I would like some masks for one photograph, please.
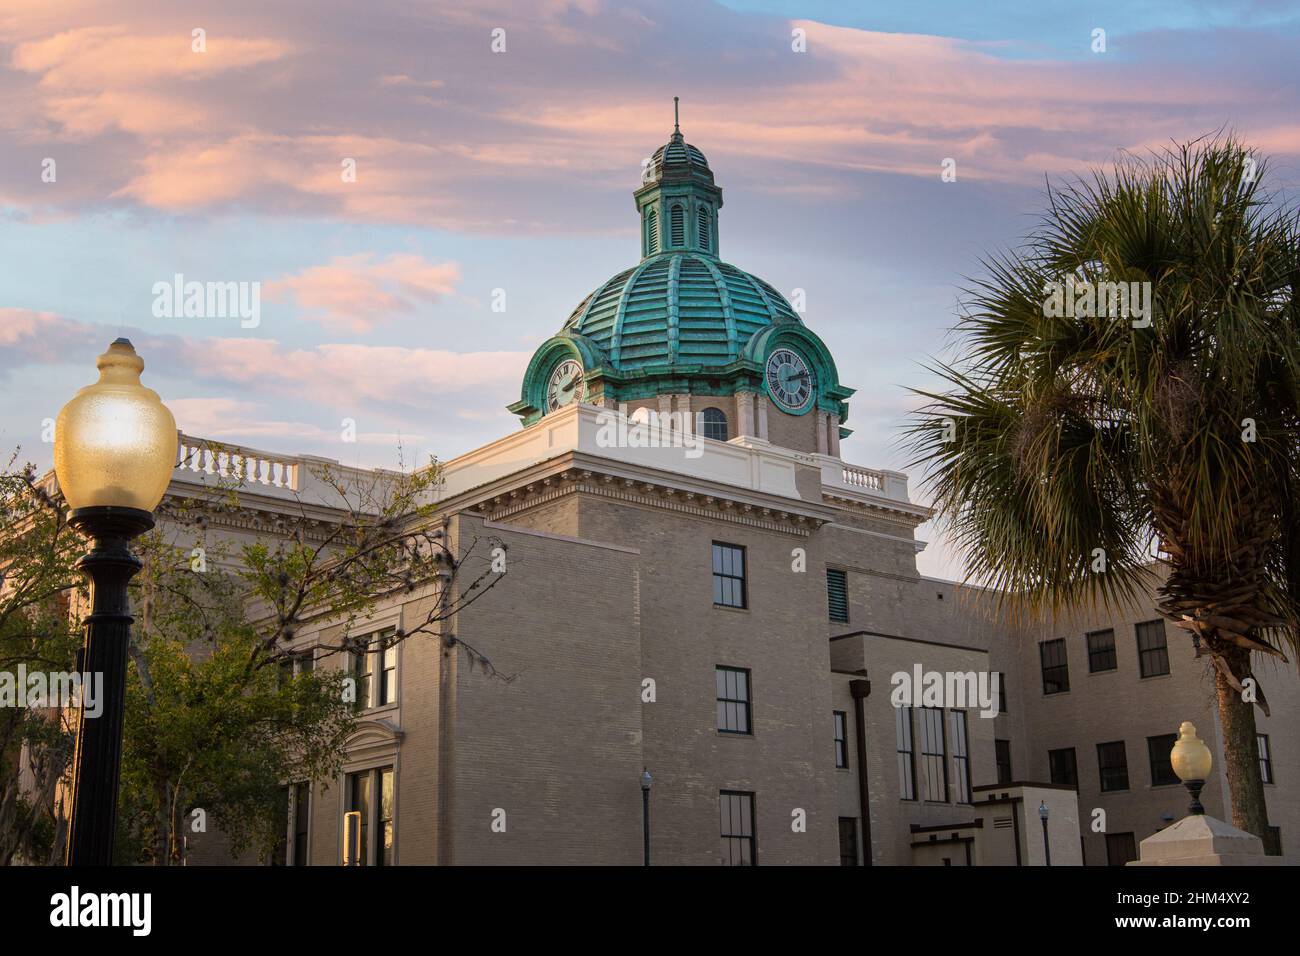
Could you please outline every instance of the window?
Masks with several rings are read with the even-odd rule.
[[[1129,862],[1137,859],[1137,855],[1134,832],[1123,832],[1106,834],[1107,863],[1111,866],[1123,866]]]
[[[1078,783],[1076,755],[1074,747],[1054,750],[1048,750],[1050,782],[1057,785],[1077,787]]]
[[[1123,741],[1098,744],[1097,748],[1100,782],[1100,788],[1102,792],[1120,791],[1129,789],[1128,775],[1125,745]]]
[[[1177,734],[1166,734],[1147,738],[1149,759],[1151,774],[1151,786],[1160,786],[1180,783],[1172,767],[1171,760],[1171,751],[1177,739]]]
[[[1266,830],[1268,838],[1265,842],[1265,855],[1270,856],[1283,856],[1282,849],[1280,826],[1267,826]]]
[[[397,694],[397,644],[385,645],[395,635],[392,629],[380,633],[357,639],[352,655],[352,676],[355,682],[356,706],[359,711],[395,703]]]
[[[310,810],[310,783],[300,781],[294,788],[293,821],[293,866],[304,867],[308,865]]]
[[[355,705],[358,712],[368,709],[372,706],[371,683],[372,656],[369,651],[372,638],[362,638],[357,642],[356,647],[351,656],[351,668],[355,691]]]
[[[1268,784],[1274,783],[1269,736],[1265,734],[1257,734],[1257,744],[1262,782]]]
[[[835,761],[836,768],[849,768],[849,763],[847,744],[847,724],[845,712],[833,711],[834,731]]]
[[[384,647],[381,653],[381,669],[379,673],[378,688],[378,706],[395,703],[397,695],[397,686],[396,677],[398,648],[396,642]],[[386,639],[391,640],[395,638],[391,632],[380,640]]]
[[[360,842],[359,865],[389,866],[394,862],[394,776],[392,767],[382,767],[347,775],[346,811],[360,813]],[[378,834],[377,846],[371,847],[372,834]]]
[[[718,730],[725,733],[746,734],[752,733],[750,703],[750,674],[749,670],[718,666],[716,670],[717,720]]]
[[[1010,746],[1010,740],[998,739],[995,742],[995,754],[998,784],[1010,784],[1013,780]]]
[[[1114,633],[1113,629],[1104,629],[1086,634],[1089,659],[1089,672],[1094,673],[1117,670],[1117,663]]]
[[[836,623],[849,623],[849,613],[847,593],[847,573],[841,569],[829,568],[827,572],[827,586],[829,621]]]
[[[852,817],[838,817],[839,830],[840,866],[859,866],[858,854],[857,819]]]
[[[734,866],[738,865],[747,866],[756,865],[756,840],[754,826],[754,796],[753,792],[729,791],[724,790],[719,793],[721,848],[720,864]]]
[[[998,679],[998,691],[999,705],[998,710],[999,714],[1004,714],[1008,713],[1007,700],[1006,682],[1005,672],[996,672]]]
[[[701,206],[698,211],[697,221],[699,237],[699,245],[702,250],[706,251],[710,251],[711,242],[710,233],[710,220],[708,207]]]
[[[968,737],[967,715],[965,711],[953,710],[950,714],[952,733],[952,755],[957,788],[956,803],[971,804],[971,779]]]
[[[948,802],[947,789],[947,770],[943,710],[938,708],[924,708],[920,709],[922,728],[921,754],[922,758],[922,777],[925,787],[924,800],[931,802]]]
[[[1066,643],[1064,638],[1040,643],[1040,656],[1044,694],[1048,695],[1069,691],[1068,663],[1066,653]]]
[[[290,806],[292,795],[289,786],[280,786],[279,791],[279,798],[276,809],[277,839],[270,855],[270,866],[288,866],[288,833]]]
[[[670,213],[671,245],[675,248],[679,248],[685,245],[684,232],[684,210],[681,205],[677,204],[671,207]]]
[[[1170,674],[1164,622],[1162,619],[1148,622],[1140,623],[1136,626],[1140,668],[1140,673],[1143,678]]]
[[[714,542],[712,546],[712,556],[714,601],[714,605],[742,609],[747,607],[745,571],[745,551],[743,547],[722,543]]]
[[[702,410],[697,417],[697,432],[699,436],[708,439],[724,442],[728,440],[728,427],[726,415],[721,409],[714,407],[709,407]]]
[[[896,744],[900,786],[900,797],[904,800],[916,800],[916,778],[911,707],[896,707]]]
[[[658,250],[658,229],[657,214],[654,209],[650,209],[647,215],[647,231],[646,248],[647,254],[655,254]]]

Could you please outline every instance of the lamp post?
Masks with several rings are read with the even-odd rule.
[[[1179,737],[1171,751],[1170,758],[1174,772],[1185,785],[1191,796],[1189,811],[1192,815],[1203,815],[1205,810],[1199,799],[1201,791],[1212,767],[1212,753],[1206,744],[1197,736],[1196,729],[1191,722],[1184,721],[1179,727]]]
[[[643,796],[643,836],[644,866],[648,867],[650,863],[650,829],[649,804],[652,779],[648,769],[643,768],[643,772],[640,778],[640,783]]]
[[[1050,844],[1048,832],[1049,809],[1044,801],[1040,801],[1040,806],[1038,810],[1042,828],[1044,843],[1046,866],[1051,867],[1050,850]]]
[[[83,698],[77,724],[66,862],[71,866],[111,864],[121,761],[126,669],[132,619],[127,586],[142,564],[129,548],[131,540],[153,527],[153,512],[168,486],[175,463],[177,439],[175,420],[156,393],[139,383],[144,364],[128,340],[119,337],[97,361],[99,381],[82,389],[61,409],[56,423],[55,468],[61,492],[70,510],[68,523],[90,540],[90,550],[77,562],[90,584],[91,611],[87,619],[80,666],[84,673],[100,676],[102,714],[88,718]]]

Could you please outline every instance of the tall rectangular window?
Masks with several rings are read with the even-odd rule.
[[[750,671],[743,669],[719,666],[716,668],[717,724],[718,730],[725,733],[744,734],[752,733],[751,725],[750,694]]]
[[[1257,734],[1257,744],[1262,782],[1268,784],[1274,783],[1273,771],[1271,759],[1271,752],[1269,736],[1265,734]]]
[[[957,789],[955,802],[963,804],[971,803],[972,790],[968,736],[967,713],[961,710],[951,710],[950,717],[952,732],[952,756]]]
[[[714,604],[718,606],[737,608],[747,608],[745,552],[743,547],[713,541],[712,548],[712,561]]]
[[[912,711],[912,707],[896,707],[896,744],[899,775],[900,797],[904,800],[916,800],[916,779]]]
[[[1050,782],[1057,785],[1077,787],[1078,783],[1076,754],[1074,748],[1064,748],[1048,751]]]
[[[1140,668],[1140,673],[1142,678],[1170,674],[1164,622],[1162,619],[1137,624],[1136,629]]]
[[[1089,672],[1094,673],[1117,670],[1117,660],[1114,633],[1113,629],[1105,629],[1088,633],[1086,637],[1089,659]]]
[[[300,782],[294,786],[294,799],[293,812],[294,816],[293,837],[293,866],[304,867],[308,865],[310,817],[310,783]]]
[[[849,623],[849,614],[847,588],[847,573],[841,569],[829,568],[827,572],[827,584],[829,620],[835,623]]]
[[[1107,864],[1111,866],[1122,866],[1138,858],[1134,832],[1106,833]]]
[[[853,817],[838,817],[839,834],[840,866],[859,866],[858,853],[857,819]]]
[[[398,648],[395,642],[385,647],[380,653],[378,662],[380,666],[377,681],[378,698],[377,705],[382,706],[396,702],[397,694],[397,662]],[[380,637],[380,641],[392,641],[394,636],[391,631]]]
[[[948,802],[947,758],[944,725],[944,713],[942,709],[923,707],[920,711],[922,730],[921,752],[922,760],[922,779],[925,787],[924,800],[932,802]]]
[[[1147,738],[1152,787],[1180,783],[1172,767],[1171,760],[1171,751],[1177,739],[1177,734],[1166,734]]]
[[[1066,643],[1064,639],[1058,639],[1040,643],[1040,656],[1044,694],[1048,695],[1068,691],[1069,687],[1068,661],[1066,651]]]
[[[722,790],[719,794],[721,849],[720,862],[724,865],[756,865],[756,837],[754,823],[754,793]]]
[[[380,767],[347,775],[346,810],[360,814],[360,840],[359,865],[390,866],[394,860],[394,771],[392,767]],[[372,839],[378,840],[372,849]]]
[[[372,665],[373,656],[370,652],[373,637],[364,637],[355,642],[354,649],[351,653],[351,673],[355,688],[355,706],[358,711],[364,711],[372,706]]]
[[[1007,699],[1007,681],[1005,672],[996,672],[998,680],[998,714],[1008,714]]]
[[[1129,789],[1126,749],[1123,741],[1097,744],[1100,785],[1101,792],[1123,791]]]
[[[848,768],[849,762],[847,743],[847,712],[833,711],[835,763],[836,768]]]
[[[1011,758],[1010,741],[1005,739],[995,739],[995,755],[998,784],[1008,784],[1012,782],[1013,778]]]

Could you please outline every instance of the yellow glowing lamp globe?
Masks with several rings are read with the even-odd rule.
[[[1212,762],[1212,755],[1208,746],[1197,736],[1196,729],[1191,722],[1183,722],[1180,727],[1180,734],[1170,754],[1173,771],[1181,781],[1203,781],[1209,778]]]
[[[119,337],[97,360],[99,381],[80,390],[60,411],[56,424],[54,457],[57,480],[68,506],[73,509],[108,506],[153,511],[163,497],[174,469],[178,443],[175,419],[154,391],[141,384],[140,376],[145,364],[128,340]]]

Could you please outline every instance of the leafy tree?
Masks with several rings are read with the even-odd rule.
[[[1011,592],[1034,607],[1053,609],[1085,599],[1112,605],[1158,583],[1158,610],[1213,663],[1235,825],[1267,839],[1252,699],[1268,712],[1251,655],[1281,659],[1296,651],[1300,609],[1300,250],[1295,211],[1262,188],[1265,163],[1231,138],[1212,138],[1165,150],[1146,159],[1123,157],[1112,170],[1049,193],[1050,207],[1022,251],[986,261],[987,277],[974,285],[959,325],[959,358],[935,365],[948,391],[919,393],[929,400],[908,428],[908,443],[925,467],[936,510],[969,560],[968,578]],[[1148,325],[1110,302],[1089,315],[1087,290],[1102,282],[1149,282],[1155,310]],[[1069,281],[1074,308],[1063,313],[1053,296]],[[1153,581],[1152,553],[1167,561],[1168,578]]]

